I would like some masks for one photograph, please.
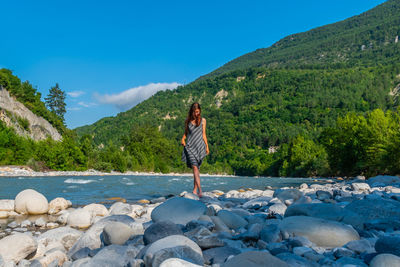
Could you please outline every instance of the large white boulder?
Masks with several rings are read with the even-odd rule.
[[[37,242],[30,235],[17,233],[17,234],[10,235],[5,237],[0,240],[0,254],[5,261],[13,261],[17,263],[21,260],[26,258],[27,256],[36,251],[37,247]]]
[[[16,196],[15,201],[15,211],[19,213],[26,214],[30,214],[34,215],[39,214],[44,214],[48,212],[49,208],[48,202],[45,196],[38,192],[32,189],[27,189],[22,191]]]

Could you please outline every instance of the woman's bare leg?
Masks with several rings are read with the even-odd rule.
[[[196,194],[197,196],[197,191],[198,189],[196,179],[196,171],[197,167],[196,166],[192,166],[193,171],[194,183],[193,194]]]
[[[197,166],[193,166],[194,178],[195,188],[194,190],[198,191],[198,196],[201,197],[202,195],[202,191],[200,183],[200,175],[199,170]]]

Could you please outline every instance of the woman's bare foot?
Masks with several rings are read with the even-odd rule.
[[[201,199],[202,196],[202,192],[200,191],[198,195]]]
[[[192,193],[196,195],[198,195],[197,192],[197,190],[193,190]]]

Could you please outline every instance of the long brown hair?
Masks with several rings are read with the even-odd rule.
[[[188,130],[188,126],[191,121],[195,120],[196,126],[199,126],[201,122],[201,108],[199,103],[198,102],[194,102],[191,106],[189,111],[188,114],[187,118],[185,122],[185,133],[187,136]],[[200,113],[198,117],[195,117],[195,110],[198,109],[199,109]]]

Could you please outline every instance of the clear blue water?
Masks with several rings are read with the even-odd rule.
[[[166,196],[170,194],[176,195],[184,191],[190,192],[193,187],[193,176],[128,176],[120,175],[118,176],[80,176],[32,177],[4,177],[0,178],[0,199],[14,199],[17,194],[21,191],[29,188],[34,189],[46,196],[49,201],[57,197],[63,197],[68,200],[72,201],[73,205],[82,205],[90,203],[98,203],[106,201],[108,198],[117,197],[125,198],[128,202],[132,202],[142,199],[149,199],[162,196]],[[312,180],[308,178],[270,178],[264,177],[260,178],[248,177],[216,177],[202,176],[201,181],[203,191],[210,191],[216,189],[226,192],[233,189],[249,188],[265,190],[266,186],[271,186],[275,188],[287,186],[295,186],[305,182],[312,183]]]

